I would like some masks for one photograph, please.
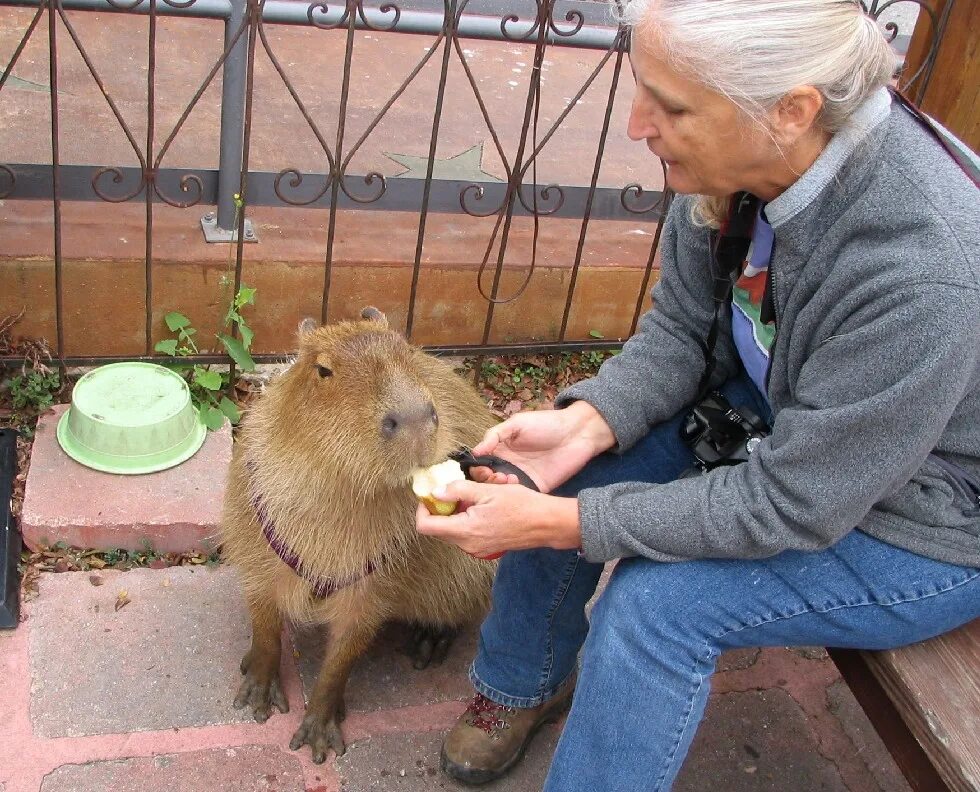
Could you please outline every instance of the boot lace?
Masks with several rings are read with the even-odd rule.
[[[469,725],[481,729],[491,736],[498,730],[509,729],[511,725],[505,716],[513,714],[516,709],[499,704],[478,693],[467,707],[466,714]]]

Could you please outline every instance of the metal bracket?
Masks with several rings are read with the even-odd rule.
[[[21,538],[11,513],[10,502],[13,482],[16,474],[16,444],[17,432],[10,429],[0,429],[0,629],[12,629],[17,626],[19,619],[19,577],[17,569],[21,551]]]
[[[200,222],[206,243],[233,243],[238,241],[237,228],[229,230],[218,227],[217,213],[209,212],[203,216]],[[255,243],[259,241],[252,224],[251,220],[246,218],[244,222],[244,243]]]

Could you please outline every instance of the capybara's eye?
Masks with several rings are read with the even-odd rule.
[[[333,373],[331,369],[325,366],[318,364],[316,367],[317,371],[321,378],[331,377]]]

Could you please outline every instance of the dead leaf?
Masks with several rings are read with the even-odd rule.
[[[106,567],[106,562],[100,558],[96,556],[91,556],[87,558],[87,560],[90,566],[98,569],[102,569]]]
[[[131,602],[131,601],[126,590],[120,590],[117,595],[114,607],[115,611],[117,612]]]
[[[167,588],[171,586],[171,578],[167,577],[163,579],[162,584],[163,587]]]
[[[89,576],[89,581],[91,585],[96,586],[100,586],[105,583],[105,579],[100,576],[101,575],[93,574]]]
[[[531,400],[534,396],[533,392],[529,388],[524,388],[516,394],[517,398],[523,401],[527,401]]]
[[[514,399],[509,401],[504,409],[505,415],[510,416],[515,414],[523,409],[523,402],[519,399]]]
[[[54,565],[54,571],[57,573],[62,573],[67,572],[71,570],[71,564],[67,560],[63,559],[59,559]]]
[[[26,567],[21,583],[21,602],[30,602],[38,596],[39,589],[38,585],[39,573],[38,567],[34,565],[30,565]]]

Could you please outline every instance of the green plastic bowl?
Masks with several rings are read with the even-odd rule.
[[[182,377],[161,365],[139,362],[123,362],[100,367],[82,376],[74,386],[71,406],[57,424],[57,438],[64,451],[81,464],[105,472],[120,474],[141,474],[159,471],[175,466],[193,456],[203,444],[207,431],[191,401],[189,389]]]

